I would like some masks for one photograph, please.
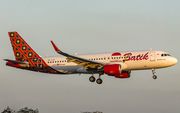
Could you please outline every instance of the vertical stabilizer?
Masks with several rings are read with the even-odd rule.
[[[22,68],[26,68],[30,70],[45,72],[56,73],[55,71],[50,68],[38,54],[30,47],[20,35],[16,32],[8,32],[12,46],[12,47],[16,61],[25,61],[29,63],[29,65],[25,67]]]
[[[38,57],[39,58],[41,57],[28,45],[20,35],[16,32],[10,32],[8,33],[10,38],[10,39],[12,46],[12,47],[14,54],[16,60],[19,61],[23,61],[29,59],[34,59],[34,61],[36,61]]]

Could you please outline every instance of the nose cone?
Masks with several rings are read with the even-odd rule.
[[[176,58],[172,58],[171,61],[173,65],[177,64],[178,60]]]

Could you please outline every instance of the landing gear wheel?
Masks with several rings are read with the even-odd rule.
[[[102,79],[99,78],[96,80],[97,84],[102,84],[103,80],[102,82]]]
[[[95,77],[93,76],[92,76],[89,78],[90,82],[94,82],[95,81]]]
[[[153,75],[153,79],[157,79],[157,76],[155,75]]]

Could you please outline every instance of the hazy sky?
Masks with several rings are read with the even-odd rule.
[[[0,60],[0,111],[9,106],[16,110],[27,106],[34,109],[38,108],[41,113],[78,113],[87,111],[92,112],[97,110],[106,113],[179,113],[180,109],[180,63],[168,68],[160,69],[156,70],[157,80],[153,80],[151,70],[133,71],[131,78],[125,79],[120,79],[112,77],[106,75],[102,76],[103,84],[101,85],[89,82],[90,75],[86,74],[78,75],[57,75],[40,73],[22,70],[5,66],[3,59],[15,59],[7,32],[12,31],[17,31],[28,43],[36,52],[42,56],[58,56],[51,45],[50,40],[53,40],[60,49],[71,54],[86,54],[91,53],[114,52],[141,50],[149,50],[149,49],[165,51],[180,60],[180,1],[176,0],[0,0]]]

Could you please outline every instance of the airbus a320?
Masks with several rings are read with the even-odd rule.
[[[55,45],[53,41],[51,41],[52,45],[57,53],[61,55],[62,56],[52,57],[42,57],[37,54],[26,42],[18,33],[14,31],[15,32],[8,32],[11,43],[15,58],[15,60],[5,59],[3,60],[7,61],[6,65],[9,66],[22,69],[34,71],[39,72],[55,74],[91,74],[93,75],[89,77],[90,82],[97,82],[97,84],[102,84],[103,80],[102,82],[101,76],[105,74],[116,77],[117,78],[129,78],[131,75],[131,70],[139,70],[152,69],[153,79],[157,79],[157,76],[155,74],[155,69],[168,67],[171,66],[175,65],[178,61],[175,57],[170,56],[167,52],[161,51],[149,50],[145,51],[123,52],[105,53],[101,54],[97,54],[75,55],[71,55],[62,51]],[[99,74],[99,79],[98,77],[97,81],[93,74]]]

